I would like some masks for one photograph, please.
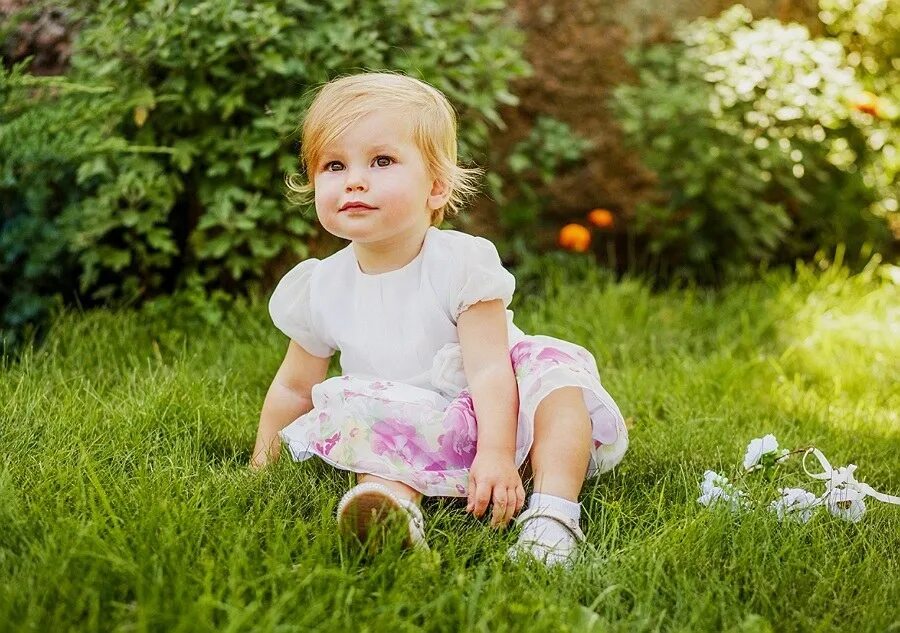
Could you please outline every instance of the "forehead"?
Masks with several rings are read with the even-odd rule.
[[[352,150],[389,149],[400,150],[414,144],[412,133],[411,124],[409,120],[395,113],[385,112],[373,112],[354,122],[333,141],[327,144],[322,150],[326,153],[344,153]]]

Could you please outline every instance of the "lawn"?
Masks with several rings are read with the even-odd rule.
[[[615,282],[591,267],[563,268],[547,260],[540,281],[523,274],[514,307],[520,328],[575,341],[596,353],[603,381],[631,425],[631,450],[618,470],[587,482],[583,495],[587,547],[572,573],[510,563],[503,556],[515,533],[493,531],[455,502],[432,499],[424,503],[431,553],[386,550],[370,560],[344,545],[335,534],[334,507],[351,479],[318,463],[281,461],[260,474],[246,469],[264,394],[287,344],[268,320],[264,300],[236,304],[219,324],[207,324],[187,313],[163,315],[131,310],[61,314],[44,345],[0,366],[0,630],[65,631],[547,630],[812,630],[883,631],[900,626],[900,508],[868,499],[868,514],[853,524],[821,511],[807,524],[781,523],[765,507],[778,486],[799,486],[818,493],[824,487],[804,474],[796,457],[779,467],[773,480],[749,473],[739,483],[759,506],[736,514],[696,503],[704,469],[736,478],[748,440],[773,432],[788,449],[816,445],[836,466],[857,463],[857,478],[884,492],[900,495],[900,283],[897,269],[873,264],[857,275],[825,262],[712,291],[692,288],[654,292],[638,279]]]

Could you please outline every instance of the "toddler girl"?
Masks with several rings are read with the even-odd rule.
[[[315,456],[336,467],[357,473],[357,484],[337,504],[338,526],[363,538],[388,515],[403,517],[406,543],[425,547],[421,495],[467,497],[467,511],[480,518],[491,505],[492,526],[504,526],[522,509],[526,497],[519,471],[528,458],[535,487],[526,510],[515,520],[522,530],[509,555],[530,554],[549,564],[570,562],[581,539],[579,493],[585,478],[611,469],[622,459],[629,440],[619,407],[601,385],[594,356],[580,345],[547,336],[527,335],[514,324],[509,306],[516,285],[490,240],[439,228],[445,213],[457,213],[462,201],[474,192],[478,170],[457,166],[456,115],[443,93],[423,82],[397,73],[363,73],[334,80],[321,87],[303,122],[301,160],[309,182],[288,178],[288,186],[300,195],[313,194],[317,217],[324,230],[351,243],[328,258],[303,260],[281,279],[268,304],[273,323],[292,340],[266,396],[251,464],[256,469],[277,458],[282,441],[297,462]],[[330,356],[339,349],[342,375],[325,380]]]

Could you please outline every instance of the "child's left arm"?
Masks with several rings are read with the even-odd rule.
[[[492,526],[505,526],[524,504],[525,496],[523,485],[515,463],[515,454],[518,408],[518,389],[510,358],[505,307],[501,300],[478,302],[460,315],[457,324],[464,369],[478,422],[476,455],[470,470],[467,510],[480,517],[492,502]]]

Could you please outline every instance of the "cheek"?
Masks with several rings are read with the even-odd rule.
[[[337,197],[333,191],[334,187],[324,179],[320,179],[315,183],[314,198],[314,205],[319,222],[327,229],[330,227],[334,216],[334,210],[338,202]]]
[[[315,191],[314,189],[316,207],[331,208],[339,195],[335,188],[334,182],[326,178],[318,178],[315,183]]]
[[[418,193],[417,184],[412,175],[407,173],[403,174],[398,172],[385,178],[382,182],[380,187],[383,199],[389,199],[401,207],[415,206],[422,202],[419,198]]]

